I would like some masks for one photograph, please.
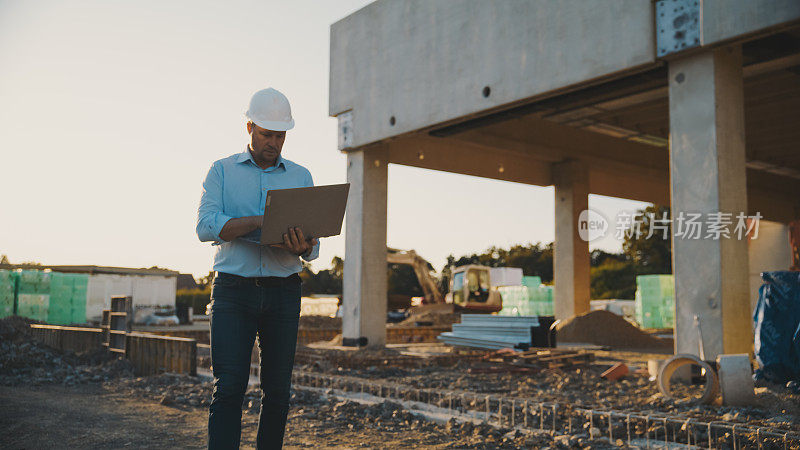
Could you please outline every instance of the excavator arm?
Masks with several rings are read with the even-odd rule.
[[[413,250],[408,250],[404,251],[395,249],[388,249],[387,258],[387,263],[410,265],[413,269],[423,291],[425,303],[444,303],[444,300],[430,272],[430,264]]]

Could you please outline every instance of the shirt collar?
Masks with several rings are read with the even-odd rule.
[[[243,152],[238,155],[237,158],[237,163],[244,163],[250,160],[256,167],[260,168],[253,159],[251,154],[249,150],[249,144]],[[269,168],[261,170],[273,170],[277,168],[282,166],[285,171],[286,167],[284,158],[279,154],[275,165]]]

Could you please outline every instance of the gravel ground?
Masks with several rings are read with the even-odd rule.
[[[540,402],[553,402],[597,409],[612,409],[630,411],[673,413],[695,418],[703,421],[720,420],[745,424],[774,427],[800,432],[800,396],[781,385],[769,385],[756,388],[756,404],[750,407],[732,407],[717,405],[698,405],[688,402],[669,399],[659,393],[655,382],[649,380],[646,374],[633,373],[614,383],[599,376],[615,362],[614,357],[629,362],[633,368],[642,361],[630,362],[630,353],[603,352],[604,357],[590,365],[568,369],[547,369],[531,374],[524,374],[504,372],[496,373],[468,373],[469,369],[489,364],[472,361],[460,361],[451,367],[425,366],[414,368],[389,367],[378,365],[360,368],[337,367],[323,363],[307,364],[299,368],[306,371],[359,377],[371,381],[382,380],[417,388],[465,391],[531,399]]]
[[[158,423],[161,416],[143,412],[171,408],[188,413],[173,417],[191,422],[194,429],[201,420],[197,416],[205,416],[211,396],[211,384],[206,378],[172,374],[135,378],[130,363],[102,352],[82,354],[61,353],[30,339],[27,333],[28,321],[16,319],[0,321],[0,386],[12,386],[11,390],[0,390],[0,401],[14,404],[34,399],[42,405],[26,408],[25,414],[2,416],[3,423],[17,431],[8,448],[25,448],[24,442],[45,445],[63,440],[73,427],[94,438],[90,447],[100,448],[107,442],[141,442],[130,436],[91,426],[91,417],[104,414],[116,408],[107,402],[130,405],[141,404],[143,413],[137,415],[134,408],[124,415],[131,428],[161,430]],[[469,448],[500,448],[545,447],[552,444],[554,438],[545,434],[535,435],[487,425],[455,422],[436,423],[405,409],[401,404],[387,401],[373,404],[363,404],[296,388],[291,395],[291,406],[286,441],[288,447]],[[250,442],[260,406],[260,390],[250,388],[243,402],[245,433],[243,444]],[[608,445],[602,440],[581,439],[586,448],[601,448]],[[182,437],[187,445],[204,441],[204,435]],[[58,415],[48,415],[50,401],[58,403]],[[165,438],[152,446],[163,449],[170,439]],[[84,401],[93,397],[97,399],[97,410],[91,413],[93,403]],[[86,420],[75,421],[78,414]]]
[[[469,373],[469,369],[489,363],[462,360],[449,367],[422,364],[415,368],[387,367],[392,358],[375,358],[375,351],[365,361],[375,365],[352,368],[338,367],[325,361],[296,366],[298,370],[359,377],[369,381],[384,380],[413,387],[467,391],[573,404],[596,408],[610,408],[633,411],[656,411],[682,414],[704,420],[721,420],[800,431],[800,397],[781,386],[758,388],[758,404],[745,409],[713,405],[698,406],[665,399],[644,375],[633,374],[617,382],[605,381],[598,376],[613,363],[614,352],[607,352],[596,362],[587,366],[563,370],[549,369],[530,374],[508,373]],[[610,445],[590,430],[571,436],[556,436],[517,433],[509,428],[496,428],[488,425],[456,422],[435,423],[391,401],[367,405],[295,388],[292,394],[287,443],[300,447],[340,446],[351,447],[492,448],[546,447],[601,448]],[[29,326],[26,321],[2,319],[0,323],[0,386],[47,390],[55,386],[68,390],[97,385],[99,396],[109,395],[187,412],[196,419],[206,414],[211,394],[210,382],[202,377],[168,374],[146,377],[134,377],[131,364],[102,352],[82,354],[62,353],[31,340],[25,331]],[[245,423],[252,427],[260,408],[260,389],[249,389],[243,404]],[[388,350],[386,356],[397,355],[397,350]],[[618,354],[623,359],[630,361],[631,355]]]

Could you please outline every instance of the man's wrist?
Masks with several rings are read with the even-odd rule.
[[[262,216],[251,216],[251,226],[257,229],[261,227],[262,223]]]

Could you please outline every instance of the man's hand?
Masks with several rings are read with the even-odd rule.
[[[302,255],[308,252],[312,247],[318,243],[318,239],[315,238],[311,239],[306,239],[303,234],[302,230],[298,227],[291,227],[286,234],[285,232],[283,235],[284,242],[280,244],[269,244],[272,247],[282,248],[298,256]]]

